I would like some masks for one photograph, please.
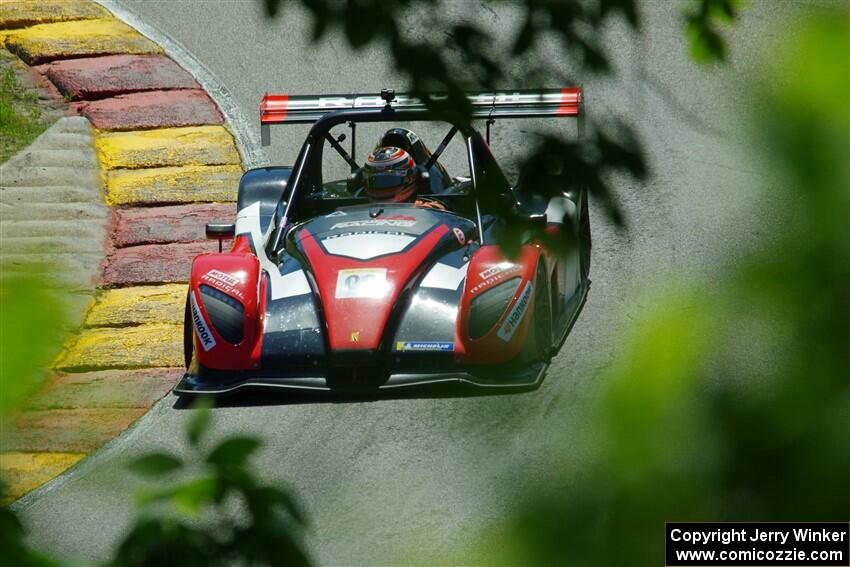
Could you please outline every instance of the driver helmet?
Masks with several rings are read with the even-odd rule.
[[[409,200],[414,196],[416,184],[416,168],[414,160],[407,151],[393,146],[377,147],[368,157],[363,170],[364,174],[365,190],[370,199],[377,201],[385,201],[404,202]]]

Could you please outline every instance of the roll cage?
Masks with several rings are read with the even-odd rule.
[[[311,179],[321,178],[321,167],[323,146],[326,141],[339,152],[338,142],[329,134],[332,128],[341,124],[392,122],[443,121],[425,108],[398,110],[388,105],[378,109],[353,109],[339,110],[324,114],[316,120],[310,130],[294,163],[290,180],[276,207],[272,223],[272,230],[266,246],[268,255],[275,259],[284,246],[284,237],[290,225],[315,215],[301,213],[306,211],[305,201],[310,198]],[[484,231],[482,225],[482,216],[488,213],[482,209],[482,202],[510,196],[512,189],[481,134],[473,126],[453,124],[464,140],[471,174],[471,191],[462,197],[471,199],[480,242],[484,244]],[[362,199],[356,200],[335,199],[333,206],[337,207],[362,202]],[[481,191],[486,187],[487,194],[483,200]],[[341,152],[342,157],[352,165],[350,160]],[[451,198],[450,194],[440,197]]]

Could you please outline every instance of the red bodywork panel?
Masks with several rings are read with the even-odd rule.
[[[534,306],[534,278],[538,260],[542,261],[540,248],[535,245],[525,245],[521,250],[518,258],[511,261],[505,258],[498,246],[485,246],[479,249],[472,258],[468,269],[458,322],[456,354],[458,362],[464,364],[493,364],[510,360],[518,355],[523,346]],[[494,327],[483,337],[473,340],[468,335],[470,304],[478,295],[514,277],[520,277],[521,281],[509,305]],[[509,334],[508,341],[501,338],[498,332],[504,327],[508,332],[503,332],[503,336]],[[508,328],[507,318],[516,318],[512,327]],[[523,298],[524,292],[531,296]]]
[[[204,367],[220,370],[240,370],[260,367],[260,352],[264,312],[265,286],[261,285],[261,274],[258,259],[250,253],[231,252],[202,254],[196,257],[193,262],[190,283],[190,313],[194,326],[195,353]],[[200,285],[207,285],[238,300],[244,307],[244,321],[243,340],[235,345],[224,340],[216,330],[203,304],[203,297],[200,291]],[[239,250],[238,240],[233,249]]]
[[[421,268],[425,259],[449,229],[446,225],[438,225],[409,248],[401,253],[385,255],[366,261],[328,254],[317,241],[313,233],[305,233],[301,245],[310,262],[322,302],[328,333],[329,346],[332,351],[357,350],[373,350],[378,348],[388,319],[401,291],[407,284],[416,270]],[[373,277],[373,294],[367,288],[359,292],[349,292],[346,286],[348,278],[356,278],[355,282],[362,277]]]

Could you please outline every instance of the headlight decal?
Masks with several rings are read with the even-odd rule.
[[[473,340],[483,338],[497,323],[505,311],[521,282],[521,277],[513,277],[477,295],[470,304],[468,336]]]
[[[204,306],[214,328],[223,339],[232,344],[239,344],[244,339],[244,308],[243,304],[231,296],[205,284],[199,286]]]

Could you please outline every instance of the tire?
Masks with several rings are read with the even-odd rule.
[[[590,221],[588,201],[589,197],[586,190],[584,190],[580,213],[579,228],[580,263],[582,280],[587,280],[589,276],[591,263],[591,251],[592,245]]]
[[[184,360],[187,370],[192,361],[194,344],[190,310],[190,296],[188,291],[185,304],[184,321]]]
[[[548,361],[551,357],[551,353],[553,345],[553,315],[550,292],[552,286],[546,275],[542,257],[538,262],[534,300],[534,311],[532,323],[534,327],[535,357],[542,361]]]

